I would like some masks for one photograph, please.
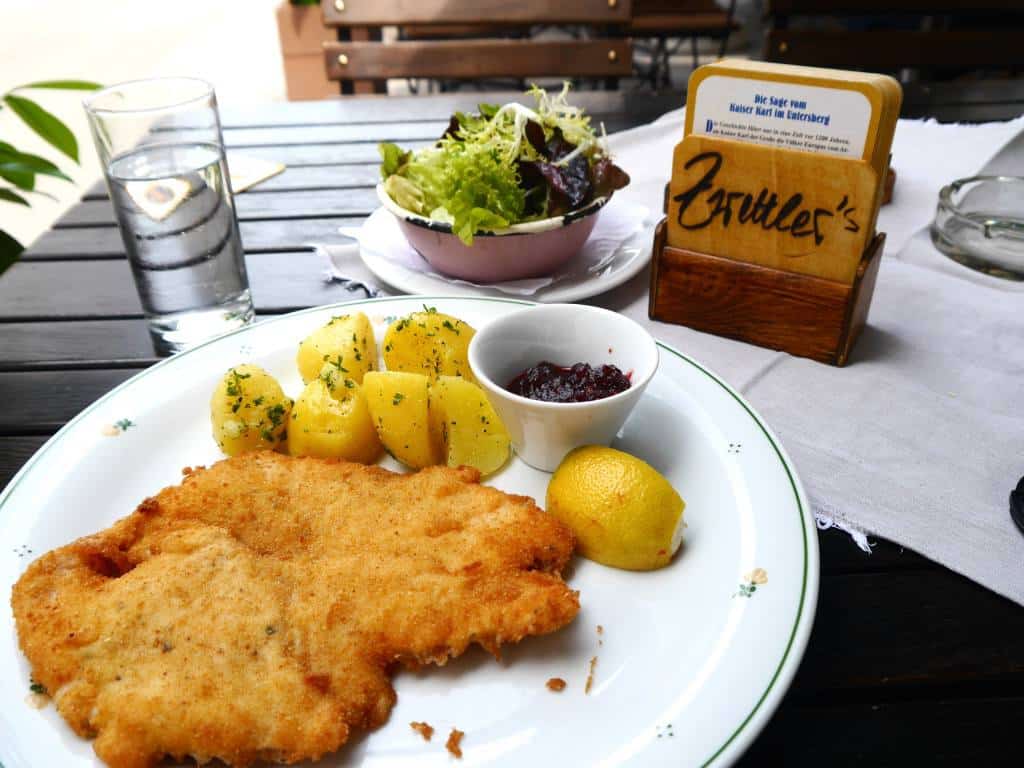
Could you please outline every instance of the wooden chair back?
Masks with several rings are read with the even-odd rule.
[[[1021,54],[1021,34],[1024,29],[1024,5],[1018,0],[771,0],[769,7],[772,29],[767,40],[765,55],[766,60],[795,64],[887,72],[909,69],[932,71],[991,69],[1019,70],[1024,59]]]
[[[520,79],[556,77],[617,78],[632,74],[632,51],[630,41],[613,33],[624,30],[631,17],[631,0],[518,0],[514,4],[503,0],[321,0],[325,23],[339,30],[340,41],[325,43],[324,54],[329,79],[344,81],[383,81],[390,78],[432,78],[448,80],[465,80],[507,77]],[[524,36],[532,25],[582,24],[603,35],[571,40],[534,40]],[[379,27],[393,25],[416,30],[411,38],[392,43],[379,42]]]

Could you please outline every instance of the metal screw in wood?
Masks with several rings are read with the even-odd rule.
[[[779,43],[779,52],[781,53],[785,53],[787,52],[789,47],[787,42],[784,41]]]
[[[344,12],[346,6],[344,0],[334,0],[334,8],[339,12]]]
[[[348,65],[349,59],[347,55],[343,53],[338,55],[337,60],[338,64],[343,67]]]
[[[618,0],[608,0],[608,7],[611,8],[616,8],[618,4]]]
[[[616,50],[609,50],[607,56],[607,57],[610,62],[615,62],[618,58]]]

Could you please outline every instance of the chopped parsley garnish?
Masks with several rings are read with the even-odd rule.
[[[385,352],[391,352],[392,348],[392,346],[389,342],[385,347]]]
[[[267,636],[271,636],[277,633],[277,629],[273,626],[269,625],[265,627],[265,632]]]
[[[437,311],[436,307],[430,307],[424,304],[423,307],[424,311],[429,314],[435,314],[438,312]]]
[[[29,687],[31,692],[35,694],[47,695],[47,690],[45,686],[38,682],[32,681]]]
[[[243,380],[251,377],[251,374],[245,374],[239,373],[236,369],[232,368],[229,372],[230,380],[227,385],[226,392],[228,395],[233,397],[241,395],[242,381]]]
[[[400,332],[410,325],[411,322],[409,318],[402,318],[398,323],[396,327],[396,332]]]
[[[351,389],[355,387],[355,382],[351,379],[346,378],[345,380],[344,378],[344,386],[349,389]]]
[[[263,395],[261,395],[253,400],[252,402],[253,406],[260,406],[263,402],[265,398]]]
[[[279,403],[267,408],[266,411],[268,417],[271,421],[274,427],[279,426],[282,422],[285,412],[285,407]]]
[[[275,438],[271,430],[266,428],[260,431],[260,435],[262,439],[268,442],[274,442]]]
[[[447,329],[454,332],[456,335],[460,335],[460,331],[456,326],[451,323],[451,321],[447,319],[443,321],[442,326]]]
[[[393,399],[393,405],[397,406],[405,397],[403,393],[395,393]]]

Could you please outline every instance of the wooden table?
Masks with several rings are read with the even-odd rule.
[[[1024,610],[942,567],[884,540],[867,557],[841,531],[820,532],[821,586],[816,622],[805,659],[784,704],[742,762],[746,766],[778,765],[843,766],[1004,764],[1003,755],[1019,754],[1017,727],[1024,722]],[[0,411],[0,487],[65,422],[106,391],[155,361],[111,207],[103,189],[95,187],[0,279],[0,401],[8,405]],[[285,162],[289,170],[236,199],[257,313],[266,316],[308,306],[357,298],[344,288],[322,282],[322,263],[307,244],[335,240],[337,226],[358,224],[375,206],[372,185],[377,177],[377,141],[389,139],[418,147],[440,135],[453,108],[468,109],[479,99],[473,94],[415,99],[373,97],[224,111],[225,139],[230,149]],[[595,93],[580,98],[613,131],[645,122],[683,102],[679,94],[658,97]]]

